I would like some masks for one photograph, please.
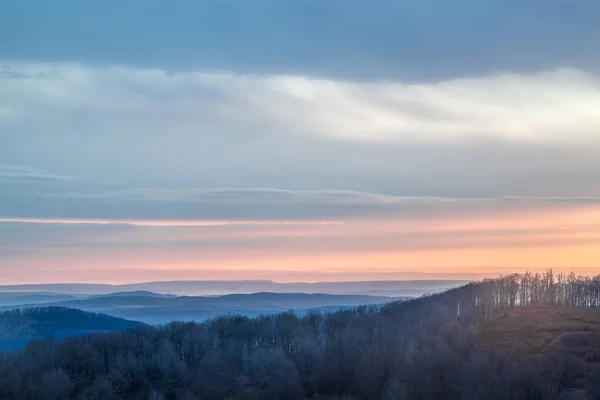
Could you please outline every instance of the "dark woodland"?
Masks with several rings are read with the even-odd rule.
[[[118,333],[94,334],[55,341],[51,339],[33,340],[23,351],[3,354],[0,358],[0,399],[96,400],[127,399],[136,400],[181,399],[354,399],[381,400],[422,399],[492,400],[499,399],[600,399],[600,367],[589,368],[581,360],[566,354],[551,354],[539,357],[519,357],[480,345],[476,330],[518,306],[600,307],[600,275],[593,278],[554,274],[549,270],[546,274],[518,274],[468,284],[459,288],[409,301],[391,303],[381,307],[368,306],[331,313],[313,313],[300,317],[291,312],[255,318],[224,316],[202,323],[172,323],[163,326],[134,328]]]

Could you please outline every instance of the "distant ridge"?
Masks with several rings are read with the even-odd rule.
[[[262,292],[250,294],[231,294],[220,296],[183,296],[177,297],[154,294],[150,296],[136,295],[137,292],[108,294],[85,298],[58,302],[50,305],[72,308],[155,324],[167,323],[174,320],[195,321],[201,321],[224,314],[238,314],[246,316],[257,316],[261,314],[274,314],[294,310],[300,314],[312,311],[328,311],[363,305],[381,305],[391,301],[408,299],[401,297],[394,297],[359,295],[313,294],[301,293],[282,293]],[[5,309],[13,309],[18,307],[6,305]]]
[[[261,292],[286,293],[306,293],[313,294],[318,293],[341,294],[364,294],[370,291],[392,291],[394,296],[419,296],[423,294],[437,292],[463,285],[469,282],[465,280],[402,280],[317,282],[313,283],[302,282],[282,283],[269,280],[241,280],[233,281],[215,280],[197,281],[159,281],[118,285],[98,284],[40,284],[10,285],[0,286],[0,292],[18,292],[23,291],[52,292],[73,295],[106,295],[118,292],[135,292],[144,291],[162,294],[205,296],[231,294],[235,293],[246,294]]]
[[[178,296],[171,294],[156,293],[149,291],[145,291],[139,290],[141,291],[134,291],[114,292],[106,294],[95,295],[88,297],[91,298],[116,297],[146,297],[167,298],[173,298]]]

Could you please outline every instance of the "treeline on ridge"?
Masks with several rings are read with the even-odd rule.
[[[90,335],[57,342],[50,339],[33,340],[23,352],[4,354],[0,357],[0,399],[154,399],[286,399],[329,398],[390,400],[413,399],[487,399],[569,399],[585,371],[581,361],[572,357],[551,355],[546,357],[518,359],[478,345],[475,328],[516,307],[534,305],[554,305],[578,307],[600,307],[600,275],[592,278],[553,274],[550,270],[546,274],[518,274],[471,283],[462,287],[410,301],[392,303],[382,307],[363,307],[331,313],[311,313],[300,318],[291,312],[252,319],[239,316],[225,316],[203,323],[172,323],[164,326],[135,328],[120,333]],[[600,399],[600,368],[588,375],[589,384],[584,395],[591,399]]]

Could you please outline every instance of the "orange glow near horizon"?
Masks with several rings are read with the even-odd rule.
[[[450,214],[420,217],[334,221],[123,221],[0,218],[0,222],[25,222],[29,224],[60,224],[65,231],[64,236],[44,236],[36,242],[26,239],[13,245],[10,254],[0,257],[0,264],[12,272],[0,275],[0,284],[67,282],[128,283],[153,280],[206,279],[270,279],[283,282],[402,279],[471,279],[528,270],[539,271],[552,268],[556,271],[592,275],[600,273],[600,209],[596,206],[583,205],[526,210],[507,210],[495,212]],[[91,231],[77,230],[79,224],[99,224],[109,226],[123,223],[134,225],[132,229]]]

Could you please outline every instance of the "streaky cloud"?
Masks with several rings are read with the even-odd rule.
[[[64,175],[60,175],[49,173],[41,169],[34,168],[29,166],[13,165],[0,164],[0,182],[15,183],[30,183],[47,182],[68,183],[74,181],[73,177]]]

